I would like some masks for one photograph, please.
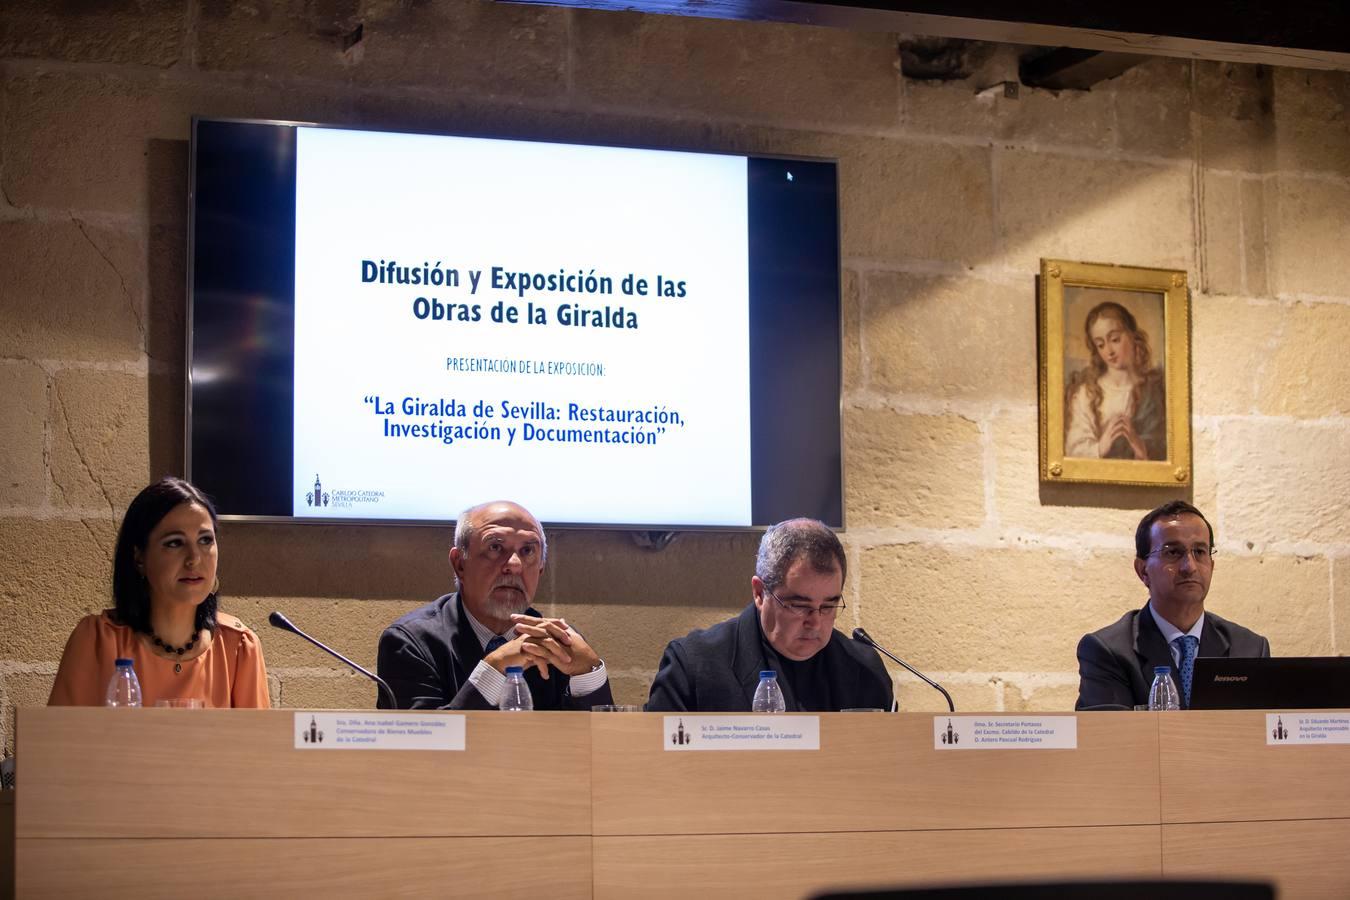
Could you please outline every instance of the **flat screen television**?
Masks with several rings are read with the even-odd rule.
[[[214,498],[225,518],[325,522],[447,522],[475,502],[504,497],[522,502],[548,524],[650,529],[754,529],[793,516],[811,516],[843,528],[841,432],[841,319],[837,173],[833,161],[366,130],[292,123],[197,118],[191,131],[187,423],[187,476]]]

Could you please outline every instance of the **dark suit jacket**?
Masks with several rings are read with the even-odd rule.
[[[1141,609],[1128,612],[1118,621],[1081,639],[1077,649],[1080,674],[1080,691],[1076,709],[1107,705],[1130,707],[1147,704],[1155,666],[1168,666],[1180,693],[1181,681],[1168,646],[1147,605]],[[1206,610],[1197,656],[1253,658],[1270,656],[1269,642],[1266,638]]]
[[[489,709],[493,708],[468,680],[468,676],[485,655],[463,609],[458,592],[446,595],[398,619],[383,632],[379,642],[377,664],[378,674],[389,683],[401,709]],[[533,667],[525,671],[525,679],[530,688],[536,710],[589,710],[593,704],[613,704],[609,682],[598,690],[579,699],[570,694],[568,676],[550,667],[550,677],[545,681]],[[387,703],[381,695],[378,707],[387,709]],[[538,612],[531,608],[527,613],[538,617]]]
[[[762,669],[782,670],[774,653],[767,649],[760,630],[758,609],[751,603],[739,616],[668,643],[645,708],[650,711],[749,712]],[[841,707],[873,707],[890,710],[893,700],[893,684],[876,652],[836,631],[821,652],[833,695]],[[780,679],[788,712],[800,709],[790,685]]]

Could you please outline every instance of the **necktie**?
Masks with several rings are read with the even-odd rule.
[[[1181,687],[1183,695],[1185,708],[1189,708],[1194,670],[1194,664],[1198,651],[1199,639],[1193,635],[1184,635],[1176,638],[1173,642],[1179,650]]]
[[[484,652],[485,656],[495,651],[507,643],[506,639],[495,634],[487,643]]]

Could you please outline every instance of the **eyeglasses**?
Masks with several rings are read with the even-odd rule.
[[[818,607],[805,603],[787,603],[781,600],[772,589],[765,586],[764,590],[779,606],[792,615],[799,618],[806,618],[813,612],[819,613],[822,618],[833,618],[839,610],[845,608],[846,604],[841,600],[837,602],[831,601],[824,602]]]
[[[1217,553],[1217,549],[1203,545],[1187,548],[1178,544],[1167,544],[1149,553],[1148,557],[1156,556],[1165,563],[1177,565],[1188,553],[1197,564],[1210,564]]]

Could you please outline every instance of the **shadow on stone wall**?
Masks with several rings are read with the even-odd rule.
[[[150,476],[153,480],[168,474],[183,474],[185,469],[184,446],[187,208],[188,176],[188,142],[177,140],[150,139],[147,143],[146,164],[149,193],[147,200],[148,217],[145,243],[147,283],[146,318],[146,352],[149,359],[148,396]]]

